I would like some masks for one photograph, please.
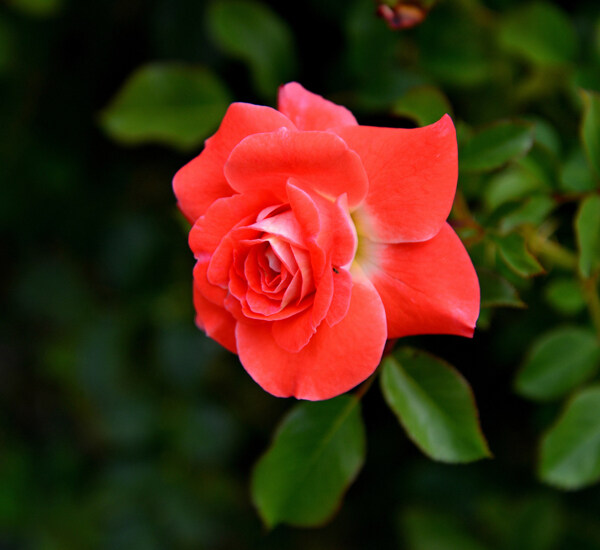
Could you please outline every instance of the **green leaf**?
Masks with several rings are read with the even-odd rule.
[[[545,288],[545,296],[546,300],[554,309],[563,314],[568,315],[574,315],[585,309],[585,299],[580,285],[578,281],[572,278],[559,278],[551,281]]]
[[[481,307],[509,307],[522,308],[526,306],[519,297],[514,287],[504,278],[489,270],[483,268],[477,270],[481,292]]]
[[[519,9],[511,11],[501,24],[499,32],[499,39],[502,46],[507,50],[534,64],[548,66],[565,63],[573,59],[577,50],[577,36],[569,18],[556,6],[545,2],[535,2],[526,5]]]
[[[297,405],[279,426],[272,444],[256,465],[252,477],[252,497],[265,524],[270,528],[282,522],[300,526],[312,526],[322,524],[331,517],[338,507],[343,494],[360,470],[365,458],[365,434],[360,412],[360,404],[354,397],[341,396],[331,400]]]
[[[600,176],[600,94],[593,91],[582,90],[582,95],[584,106],[584,111],[581,128],[581,137],[590,166],[592,166],[598,176]]]
[[[453,515],[416,509],[409,509],[401,517],[402,533],[408,545],[402,547],[411,550],[447,550],[451,549],[470,550],[485,550],[486,546],[481,543],[471,536],[468,529]]]
[[[424,453],[436,460],[455,463],[468,462],[491,456],[488,447],[479,425],[477,410],[470,387],[464,378],[450,365],[435,357],[413,349],[403,348],[384,360],[381,381],[382,390],[387,403],[397,416],[409,436]]]
[[[522,225],[532,225],[536,227],[542,223],[552,211],[556,205],[555,200],[546,195],[536,195],[527,199],[517,208],[502,218],[499,226],[501,231],[505,232],[509,232]]]
[[[515,386],[518,393],[531,399],[538,400],[549,400],[559,398],[571,391],[593,376],[600,366],[600,347],[593,332],[579,327],[562,327],[544,334],[534,342],[529,354],[515,380]]]
[[[559,160],[556,154],[543,145],[534,143],[528,154],[518,159],[517,163],[543,184],[543,188],[549,190],[558,188],[558,176],[560,168]]]
[[[556,424],[552,426],[544,436],[541,446],[541,453],[538,469],[539,474],[542,480],[550,484],[566,489],[578,489],[600,480],[600,386],[596,385],[581,391],[569,402]]]
[[[501,257],[509,268],[517,274],[523,277],[530,277],[542,273],[544,270],[535,257],[527,250],[524,239],[519,233],[511,233],[505,236],[497,236],[493,237],[494,242],[497,244]]]
[[[295,74],[297,62],[292,35],[285,21],[264,4],[251,0],[226,0],[212,3],[208,13],[208,22],[217,45],[227,54],[248,64],[257,91],[264,97],[271,98],[276,94],[278,86],[292,79]]]
[[[431,124],[437,121],[445,114],[452,114],[452,108],[447,98],[438,88],[431,86],[417,86],[407,91],[395,104],[393,108],[393,114],[406,117],[415,121],[418,125],[423,126]]]
[[[555,127],[548,121],[540,117],[532,115],[529,115],[525,117],[527,121],[534,123],[534,141],[556,155],[560,155],[561,143],[559,134]]]
[[[483,190],[483,196],[486,206],[489,211],[493,211],[505,203],[523,198],[531,195],[535,192],[540,192],[544,190],[544,184],[528,170],[521,166],[515,165],[511,165],[495,174],[490,177]]]
[[[588,163],[583,149],[578,147],[571,152],[567,157],[565,161],[562,165],[559,180],[561,189],[568,192],[583,192],[595,190],[597,186],[589,163]]]
[[[581,204],[575,219],[575,227],[579,252],[579,270],[582,275],[587,278],[597,271],[600,266],[600,195],[593,195],[586,198]]]
[[[524,122],[500,121],[476,133],[462,148],[459,154],[460,169],[469,172],[481,172],[494,170],[502,166],[511,160],[523,155],[532,147],[534,139],[534,133],[532,124]]]
[[[153,142],[168,145],[181,150],[188,150],[197,146],[216,129],[225,112],[230,101],[226,88],[213,74],[204,68],[171,63],[158,63],[144,66],[135,71],[101,115],[101,124],[106,133],[114,139],[125,144],[137,144]]]

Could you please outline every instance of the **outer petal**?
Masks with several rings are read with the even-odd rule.
[[[379,363],[387,335],[384,309],[378,294],[368,280],[358,279],[354,284],[350,306],[347,316],[333,327],[323,322],[306,346],[297,353],[290,353],[277,345],[267,324],[253,325],[238,323],[236,333],[239,357],[243,365],[252,378],[267,391],[279,397],[295,396],[300,399],[317,400],[330,398],[347,391],[367,378],[376,368]]]
[[[194,284],[194,304],[196,311],[196,323],[199,328],[203,329],[208,336],[213,339],[233,353],[237,353],[235,330],[236,322],[230,313],[223,308],[209,301],[204,297],[197,284]]]
[[[349,110],[330,101],[325,99],[321,96],[308,91],[302,86],[296,82],[292,82],[280,87],[278,98],[278,109],[290,119],[301,130],[326,130],[338,126],[344,126],[357,125],[356,119]]]
[[[227,296],[227,290],[223,288],[209,283],[207,277],[207,271],[210,260],[210,255],[206,255],[198,259],[193,270],[194,282],[194,292],[200,292],[205,299],[221,307],[223,307],[225,299]]]
[[[341,128],[335,130],[361,158],[369,178],[369,192],[364,204],[356,214],[361,230],[374,240],[385,242],[409,242],[424,241],[436,235],[449,215],[455,193],[458,173],[458,161],[455,129],[450,117],[446,114],[440,121],[429,126],[415,129],[395,129],[360,126]]]
[[[244,138],[251,134],[274,131],[281,127],[294,128],[293,123],[283,115],[272,108],[242,103],[234,103],[229,108],[217,132],[207,140],[205,148],[202,153],[179,170],[173,180],[173,186],[179,207],[188,220],[192,223],[205,212],[208,207],[219,198],[230,196],[234,193],[224,177],[223,170],[224,165],[233,148]]]
[[[294,185],[308,191],[313,191],[333,200],[344,193],[348,194],[348,203],[350,207],[360,204],[366,196],[368,188],[368,180],[360,158],[355,152],[351,151],[341,138],[329,132],[299,132],[283,128],[275,132],[251,135],[244,139],[232,152],[225,166],[225,174],[228,181],[235,190],[243,194],[261,191],[273,193],[283,201],[287,200],[286,185],[290,177],[294,177]]]
[[[370,243],[365,260],[361,265],[379,293],[385,307],[388,326],[388,337],[393,338],[418,334],[451,334],[471,336],[479,313],[480,297],[478,279],[470,259],[461,241],[449,225],[445,224],[436,237],[421,243],[387,244]]]

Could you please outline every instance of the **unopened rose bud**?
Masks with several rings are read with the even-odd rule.
[[[423,22],[434,2],[430,0],[428,1],[404,1],[400,0],[393,3],[390,2],[378,3],[377,11],[377,15],[386,21],[389,27],[393,30],[407,29],[415,26]]]

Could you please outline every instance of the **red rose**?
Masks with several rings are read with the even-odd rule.
[[[455,192],[458,168],[455,130],[449,115],[432,125],[414,130],[359,126],[349,111],[291,82],[279,90],[279,110],[243,103],[232,103],[215,135],[207,140],[204,151],[175,174],[173,185],[181,211],[193,225],[188,241],[197,261],[194,271],[194,299],[198,325],[211,337],[236,354],[253,379],[271,394],[313,400],[326,399],[345,392],[367,378],[378,366],[386,339],[431,332],[472,336],[479,309],[479,286],[473,266],[460,240],[446,222]]]

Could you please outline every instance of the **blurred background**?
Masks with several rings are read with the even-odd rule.
[[[413,550],[530,549],[600,549],[600,489],[597,484],[568,493],[544,484],[536,473],[540,437],[563,408],[564,401],[527,399],[514,390],[514,379],[531,343],[545,331],[566,324],[587,327],[591,323],[571,263],[576,246],[573,221],[580,197],[597,189],[597,179],[586,162],[578,131],[584,107],[580,88],[600,92],[600,10],[597,0],[531,3],[523,0],[441,0],[401,9],[392,1],[378,18],[373,0],[283,2],[251,0],[5,0],[0,8],[0,242],[2,247],[0,341],[0,549],[330,549],[396,548]],[[187,226],[177,209],[170,185],[174,172],[199,152],[232,100],[275,105],[278,84],[291,80],[350,108],[361,124],[406,127],[430,123],[446,111],[453,115],[462,145],[481,127],[502,119],[526,121],[528,136],[506,159],[481,169],[473,159],[460,178],[461,200],[483,230],[550,236],[563,246],[565,257],[538,246],[543,275],[520,277],[502,265],[481,236],[463,233],[478,269],[503,287],[494,298],[489,295],[474,339],[427,336],[408,341],[453,363],[471,384],[494,459],[454,467],[431,462],[408,440],[375,384],[362,401],[369,448],[365,465],[333,521],[315,530],[280,526],[267,533],[252,505],[249,486],[251,468],[266,447],[279,420],[294,402],[271,397],[250,379],[236,360],[194,327],[191,288],[193,258],[187,247]],[[522,218],[513,215],[527,198],[542,196],[551,202]]]

